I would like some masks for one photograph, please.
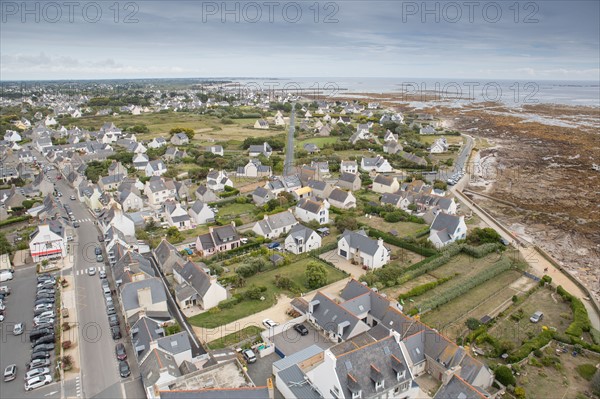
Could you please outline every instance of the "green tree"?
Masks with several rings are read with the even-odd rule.
[[[176,128],[172,128],[169,133],[170,133],[171,137],[176,134],[179,133],[185,133],[188,137],[191,141],[192,140],[195,134],[194,130],[190,128],[178,127],[174,127]]]
[[[166,233],[167,239],[169,242],[173,244],[181,242],[184,240],[184,237],[177,227],[173,226],[168,228]]]
[[[358,229],[358,224],[355,218],[351,216],[347,215],[337,215],[334,223],[338,231],[342,232],[347,229],[348,230],[354,230]]]
[[[327,271],[323,265],[319,263],[315,262],[310,262],[307,266],[305,273],[308,288],[315,289],[324,286],[327,282]]]
[[[498,243],[501,237],[497,231],[492,228],[478,228],[478,227],[471,230],[467,237],[467,242],[471,244],[480,245],[478,244],[492,243]]]
[[[12,247],[10,243],[6,238],[4,234],[0,234],[0,254],[4,254],[11,253],[12,249]]]
[[[511,369],[506,366],[502,365],[495,370],[495,376],[497,380],[505,386],[511,385],[514,386],[516,385],[516,380],[513,374]]]

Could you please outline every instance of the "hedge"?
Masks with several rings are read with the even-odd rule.
[[[449,276],[451,277],[442,278],[435,281],[423,284],[415,287],[409,291],[403,294],[399,295],[398,300],[402,300],[421,295],[430,290],[450,280],[456,276]]]
[[[12,224],[17,223],[28,220],[32,216],[27,215],[23,215],[25,216],[13,217],[12,217],[2,221],[0,221],[0,227],[1,227]]]
[[[390,234],[379,231],[380,230],[370,229],[369,234],[371,237],[380,238],[385,242],[391,245],[397,246],[411,251],[423,256],[429,257],[434,255],[438,252],[435,249],[419,246],[408,242],[400,238],[394,236]]]
[[[545,330],[537,336],[530,339],[524,342],[522,346],[510,355],[507,360],[510,363],[514,363],[519,361],[525,358],[532,352],[543,347],[549,343],[553,338],[553,332],[549,330]]]
[[[557,289],[558,294],[566,301],[570,302],[573,313],[574,320],[573,321],[566,330],[566,334],[576,337],[581,337],[584,331],[589,332],[592,326],[586,309],[581,300],[568,293],[562,286],[558,286]]]
[[[504,258],[497,262],[465,282],[462,286],[454,287],[450,290],[443,292],[436,296],[421,304],[421,309],[434,309],[462,295],[487,281],[508,270],[514,266],[511,260],[507,258]]]

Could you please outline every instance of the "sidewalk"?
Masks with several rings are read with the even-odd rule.
[[[72,359],[72,369],[64,372],[64,379],[69,380],[78,377],[80,373],[80,365],[81,363],[79,347],[79,330],[76,307],[76,297],[74,285],[74,276],[67,276],[62,277],[68,282],[68,286],[63,289],[61,295],[62,307],[68,309],[68,317],[66,318],[60,317],[61,323],[60,327],[62,330],[62,325],[64,322],[68,322],[71,328],[68,330],[63,330],[61,333],[61,342],[57,343],[62,346],[62,342],[71,341],[71,348],[62,351],[62,356],[70,355]]]

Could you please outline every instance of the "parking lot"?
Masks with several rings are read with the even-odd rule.
[[[11,290],[11,294],[5,299],[5,319],[0,325],[1,338],[0,349],[0,366],[3,372],[5,367],[11,364],[16,364],[17,368],[16,380],[8,382],[0,381],[2,398],[38,397],[41,391],[49,390],[52,385],[54,392],[61,389],[54,383],[46,387],[34,390],[30,392],[24,392],[23,379],[27,369],[26,364],[30,361],[31,351],[31,344],[29,338],[29,332],[33,329],[34,305],[37,280],[34,266],[15,270],[13,279],[0,284],[8,286]],[[17,337],[12,334],[14,325],[21,322],[25,322],[25,332]],[[54,350],[50,359],[54,360]],[[49,366],[53,372],[53,365]]]
[[[303,325],[307,328],[309,333],[302,337],[298,332],[291,328],[273,337],[272,339],[277,349],[286,356],[297,352],[313,345],[316,345],[324,349],[328,348],[334,345],[334,344],[313,327],[310,323],[304,321]]]

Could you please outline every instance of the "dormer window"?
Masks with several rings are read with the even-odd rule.
[[[401,371],[396,373],[397,377],[397,381],[400,381],[405,378],[406,373],[405,371]]]
[[[385,380],[381,380],[383,381],[377,382],[375,384],[375,390],[377,391],[384,388],[384,386]]]
[[[358,390],[360,391],[354,392],[352,394],[352,399],[358,399],[362,397],[362,390]]]

